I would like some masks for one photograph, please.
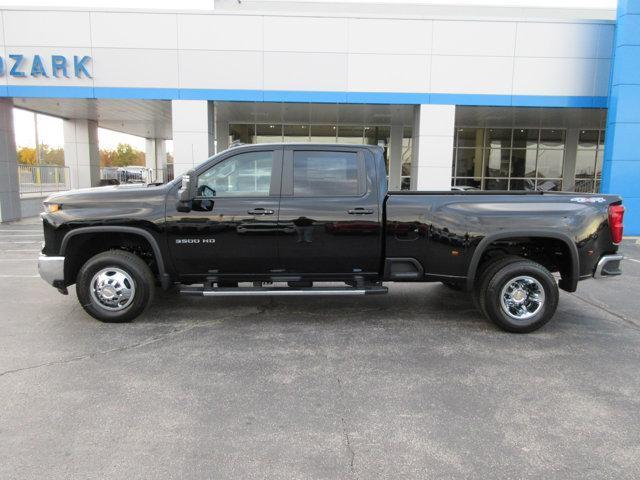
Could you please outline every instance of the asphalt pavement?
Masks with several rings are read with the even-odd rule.
[[[86,315],[77,302],[73,287],[65,297],[37,277],[37,258],[43,234],[37,218],[0,226],[0,479],[142,478],[293,479],[461,478],[640,479],[640,242],[624,240],[624,275],[615,279],[582,281],[576,294],[562,293],[558,312],[550,324],[530,335],[503,333],[476,312],[469,298],[438,284],[391,285],[389,295],[347,298],[196,298],[161,292],[146,314],[130,324],[103,324]]]

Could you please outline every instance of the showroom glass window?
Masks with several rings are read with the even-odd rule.
[[[575,179],[575,192],[595,193],[600,191],[600,186],[604,148],[605,130],[581,130],[579,136],[576,158]]]
[[[383,148],[383,154],[388,176],[389,164],[391,127],[387,125],[319,124],[245,124],[235,123],[229,125],[229,146],[234,142],[239,142],[247,144],[283,142],[294,143],[318,143],[372,145],[377,145]],[[401,188],[407,191],[410,187],[412,144],[412,126],[404,126],[401,153]]]
[[[488,190],[539,190],[552,191],[561,190],[565,148],[566,131],[561,129],[489,128],[458,127],[456,131],[453,158],[453,185],[473,187]]]

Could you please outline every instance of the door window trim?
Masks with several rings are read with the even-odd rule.
[[[359,149],[339,148],[325,148],[309,146],[310,147],[289,147],[284,149],[282,169],[281,190],[281,196],[291,198],[315,198],[319,199],[328,198],[362,198],[368,194],[364,152]],[[310,152],[324,152],[355,153],[357,157],[357,167],[358,171],[357,175],[358,195],[353,195],[346,194],[340,195],[294,195],[294,153],[303,151]]]
[[[224,162],[237,156],[249,153],[271,152],[272,156],[272,164],[270,180],[270,185],[268,195],[261,196],[253,195],[246,195],[211,197],[206,197],[196,196],[193,200],[211,200],[236,199],[260,199],[279,198],[282,184],[283,156],[283,148],[257,148],[255,149],[246,150],[235,152],[229,152],[229,154],[222,157],[214,163],[204,166],[196,171],[197,178]]]

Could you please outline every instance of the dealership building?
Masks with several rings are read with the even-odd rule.
[[[234,143],[289,142],[357,143],[383,146],[391,189],[448,190],[455,185],[490,190],[529,190],[619,193],[625,197],[627,234],[640,234],[640,81],[640,0],[620,0],[618,10],[487,7],[447,7],[414,2],[407,5],[352,2],[258,1],[216,0],[211,11],[119,11],[95,9],[41,9],[5,8],[0,11],[0,221],[7,221],[33,214],[42,199],[21,195],[12,117],[14,106],[64,119],[64,156],[72,189],[99,185],[98,126],[147,138],[146,165],[157,172],[167,172],[166,140],[173,141],[173,172],[176,176]]]

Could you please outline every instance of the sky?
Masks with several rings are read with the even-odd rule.
[[[14,126],[16,142],[17,147],[35,147],[35,132],[34,113],[23,109],[14,108]],[[38,114],[38,135],[40,144],[46,144],[53,148],[58,147],[62,147],[64,142],[62,119],[41,114]],[[128,143],[138,150],[145,151],[145,138],[139,137],[109,130],[102,128],[98,129],[99,144],[100,148],[109,149],[115,149],[119,143]]]
[[[152,9],[209,10],[213,8],[214,0],[181,0],[177,2],[173,0],[0,0],[0,6],[28,6],[102,8],[114,9],[119,8]],[[492,5],[515,6],[530,6],[556,8],[600,8],[615,9],[617,5],[617,0],[428,0],[341,0],[342,2],[355,3],[405,3],[452,5]],[[16,135],[16,142],[18,146],[35,146],[34,113],[14,108],[14,124]],[[60,119],[43,115],[38,115],[38,127],[40,142],[53,146],[62,146],[63,140],[62,123]],[[119,143],[129,143],[136,148],[145,151],[145,139],[100,128],[99,133],[100,148],[114,149]],[[310,2],[313,0],[279,0],[286,1]]]

